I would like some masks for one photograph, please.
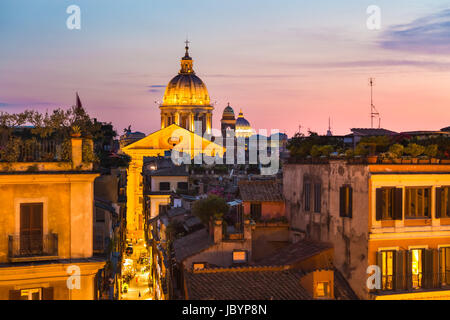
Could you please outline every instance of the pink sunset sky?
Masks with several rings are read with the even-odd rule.
[[[87,111],[99,120],[113,123],[118,133],[128,126],[148,134],[159,129],[160,117],[156,101],[162,101],[164,87],[179,70],[179,60],[184,54],[184,40],[188,35],[196,73],[206,84],[215,107],[213,126],[218,128],[223,109],[229,101],[237,114],[241,108],[254,129],[277,129],[291,136],[301,127],[304,134],[308,129],[325,134],[330,116],[333,134],[347,134],[351,127],[370,127],[370,89],[367,78],[375,77],[374,102],[381,115],[381,126],[394,131],[437,130],[450,125],[450,7],[443,1],[413,1],[409,0],[387,1],[269,1],[143,1],[92,1],[82,0],[75,2],[81,9],[81,30],[67,30],[65,9],[74,1],[37,0],[32,2],[21,0],[2,0],[0,4],[0,37],[3,41],[0,63],[0,111],[17,112],[30,108],[43,111],[74,104],[77,90]],[[369,30],[366,25],[368,5],[377,5],[381,10],[381,30]]]

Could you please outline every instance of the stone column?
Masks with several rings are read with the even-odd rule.
[[[194,121],[195,120],[194,117],[194,113],[192,112],[190,112],[189,117],[189,130],[193,132],[195,130]]]
[[[211,134],[212,128],[212,115],[211,113],[207,113],[206,126],[206,132],[209,134]]]
[[[180,114],[179,112],[175,112],[175,124],[179,125],[180,127]]]
[[[161,129],[164,129],[166,126],[166,118],[165,113],[162,113],[161,111]]]

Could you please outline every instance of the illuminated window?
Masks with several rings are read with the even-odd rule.
[[[347,217],[351,218],[352,216],[352,188],[349,186],[343,186],[341,187],[340,188],[340,216],[343,217]]]
[[[201,270],[205,268],[205,263],[193,263],[193,268],[194,272],[196,270]]]
[[[405,190],[406,194],[405,217],[408,218],[427,218],[431,217],[431,188],[411,188],[407,187]]]
[[[412,284],[412,288],[417,289],[421,288],[422,287],[423,265],[423,249],[412,249],[411,252],[411,268]]]
[[[380,252],[381,256],[381,262],[382,284],[382,290],[393,290],[394,288],[393,284],[394,280],[394,261],[395,251],[382,251]]]
[[[33,289],[26,289],[20,290],[20,300],[42,300],[42,292],[41,288],[35,288]]]
[[[233,263],[243,263],[247,262],[247,252],[242,250],[236,250],[234,251],[233,252]]]
[[[440,262],[439,260],[441,278],[440,280],[442,285],[450,285],[450,247],[446,247],[444,248],[440,248]]]
[[[316,289],[316,297],[330,297],[330,286],[329,282],[317,282]]]

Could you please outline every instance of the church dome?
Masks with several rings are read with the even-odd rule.
[[[230,105],[229,102],[227,106],[225,109],[224,109],[222,117],[223,120],[235,120],[235,116],[234,111]]]
[[[210,106],[210,98],[206,86],[200,78],[196,76],[193,67],[193,61],[188,52],[188,46],[186,46],[186,51],[185,55],[181,60],[181,68],[178,75],[171,79],[166,88],[163,100],[162,106],[176,106],[185,105],[206,106]]]
[[[242,110],[241,110],[237,119],[236,120],[235,128],[237,138],[238,137],[250,137],[253,133],[253,131],[251,127],[249,122],[244,118]]]

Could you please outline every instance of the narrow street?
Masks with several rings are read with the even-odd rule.
[[[140,264],[140,257],[148,251],[143,244],[135,244],[133,247],[133,255],[126,257],[132,264],[134,271],[134,277],[130,280],[128,289],[126,293],[122,293],[121,300],[151,300],[151,293],[148,284],[148,280],[149,274],[148,270],[144,271],[145,264]]]

